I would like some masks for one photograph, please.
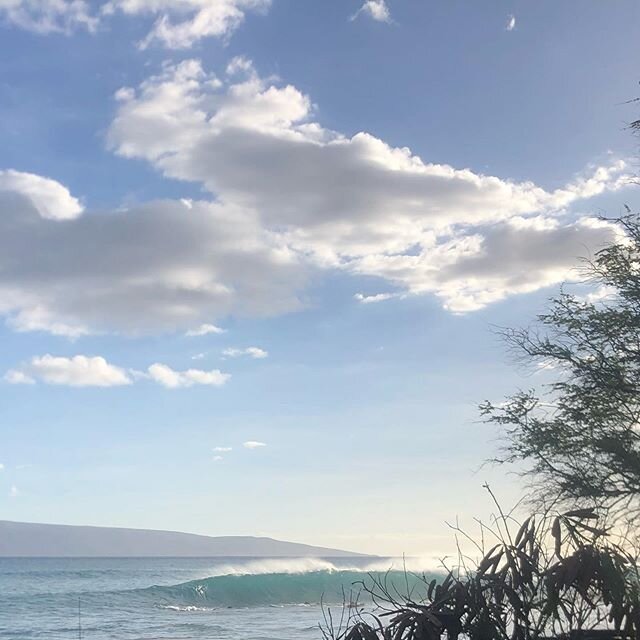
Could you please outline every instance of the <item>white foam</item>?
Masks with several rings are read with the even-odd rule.
[[[345,559],[345,564],[337,564],[328,560],[313,558],[297,558],[253,560],[239,564],[228,564],[214,565],[211,570],[210,577],[233,575],[300,574],[326,571],[327,572],[352,572],[365,573],[372,572],[401,571],[406,570],[415,573],[442,571],[442,566],[439,559],[431,557],[413,557],[411,558],[389,558],[373,559],[365,564],[359,565],[346,564],[348,559]]]
[[[178,612],[203,612],[212,611],[213,609],[205,607],[200,607],[192,605],[178,606],[180,605],[157,605],[163,609],[170,610]]]

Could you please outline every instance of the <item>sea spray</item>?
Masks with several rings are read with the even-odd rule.
[[[386,557],[359,558],[359,563],[350,563],[348,559],[335,560],[324,558],[286,558],[238,559],[238,563],[230,562],[219,564],[213,564],[208,575],[202,577],[211,577],[231,575],[293,574],[308,573],[320,571],[338,572],[343,571],[358,573],[383,573],[389,571],[405,571],[418,574],[442,572],[442,565],[439,559],[430,556],[426,557],[392,558]]]
[[[215,567],[214,574],[206,578],[194,580],[171,586],[154,586],[140,591],[141,595],[152,598],[159,604],[167,606],[250,607],[287,605],[292,604],[318,604],[321,600],[327,603],[340,603],[346,598],[349,602],[369,600],[361,584],[371,582],[372,574],[384,575],[388,587],[400,593],[411,591],[419,594],[423,572],[414,572],[408,563],[400,569],[397,562],[379,560],[360,567],[339,567],[327,560],[315,559],[277,560],[263,560],[236,565],[230,564]]]

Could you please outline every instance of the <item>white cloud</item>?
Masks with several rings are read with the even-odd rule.
[[[257,441],[247,441],[243,443],[243,447],[249,449],[255,449],[262,448],[267,446],[266,443],[261,442]]]
[[[0,19],[26,30],[42,34],[55,33],[61,33],[68,34],[79,28],[94,31],[98,23],[97,19],[90,11],[89,3],[84,0],[0,0]]]
[[[30,384],[37,380],[54,385],[63,385],[77,387],[106,387],[128,385],[133,382],[124,370],[107,362],[104,358],[99,356],[91,357],[79,355],[70,358],[47,355],[32,358],[30,362],[19,369],[9,371],[5,376],[6,381],[13,384]]]
[[[225,453],[230,452],[232,451],[232,447],[222,447],[218,446],[213,448],[213,451],[217,453]]]
[[[191,356],[192,361],[193,360],[201,360],[205,358],[206,354],[204,353],[198,353]]]
[[[143,49],[156,42],[170,49],[182,49],[190,47],[201,39],[209,37],[227,37],[243,22],[247,11],[264,12],[270,7],[271,0],[112,0],[104,5],[103,13],[107,14],[119,11],[129,15],[150,15],[156,19],[151,31],[139,45]]]
[[[151,378],[158,383],[168,388],[179,388],[190,387],[196,385],[221,386],[225,384],[231,376],[218,370],[204,371],[203,370],[191,369],[184,371],[176,371],[164,364],[156,363],[148,367],[148,373]]]
[[[229,76],[236,76],[244,73],[247,77],[256,76],[255,68],[252,61],[244,56],[236,56],[230,60],[226,67],[225,73]]]
[[[220,334],[225,333],[225,330],[214,325],[210,324],[201,324],[198,328],[187,331],[185,335],[189,337],[195,337],[202,336],[210,334]]]
[[[363,4],[360,8],[351,18],[352,21],[360,15],[365,15],[379,22],[391,23],[391,14],[385,0],[365,0]]]
[[[268,357],[269,353],[265,350],[258,347],[250,347],[241,349],[237,348],[228,348],[223,351],[223,355],[227,357],[236,358],[234,357],[248,356],[254,359],[263,359]]]
[[[63,321],[57,320],[54,314],[48,309],[39,305],[37,304],[20,309],[12,316],[8,320],[9,326],[16,331],[23,332],[43,331],[53,335],[64,336],[71,338],[75,338],[92,333],[85,325],[79,324],[69,324]]]
[[[603,285],[598,287],[581,298],[583,300],[588,303],[593,304],[604,301],[610,300],[614,298],[618,295],[618,291],[613,287],[607,285]]]
[[[115,92],[114,96],[115,100],[120,101],[124,101],[132,99],[135,95],[135,91],[129,87],[121,87]]]
[[[206,73],[199,62],[192,60],[170,67],[142,84],[131,99],[122,104],[109,132],[110,144],[121,156],[143,158],[170,177],[201,183],[223,201],[257,212],[262,225],[283,239],[292,250],[321,268],[334,268],[363,275],[377,276],[399,287],[399,293],[436,293],[447,307],[458,312],[480,308],[507,295],[531,291],[565,279],[576,256],[612,237],[610,228],[595,229],[558,214],[579,201],[624,187],[629,181],[628,165],[619,159],[588,171],[551,192],[529,181],[515,182],[443,165],[427,163],[406,148],[394,148],[365,132],[348,138],[313,121],[312,100],[290,85],[264,80],[252,70],[246,78],[221,83],[214,74]],[[539,239],[546,224],[546,239],[555,252],[530,257],[523,273],[523,261],[512,255],[502,266],[488,255],[495,272],[482,277],[462,273],[461,267],[494,247],[499,251],[498,238],[507,236],[526,246],[528,238]]]
[[[28,363],[17,369],[8,370],[3,379],[10,384],[34,384],[37,380],[47,384],[77,387],[107,387],[129,385],[136,381],[149,379],[167,388],[179,388],[197,385],[223,386],[231,376],[218,370],[205,371],[196,369],[191,369],[184,371],[176,371],[164,364],[156,363],[149,366],[146,373],[124,369],[109,363],[102,357],[97,356],[91,357],[79,355],[70,358],[64,357],[56,357],[49,354],[32,358]]]
[[[486,226],[473,235],[452,238],[434,246],[430,253],[417,256],[402,256],[369,262],[366,271],[369,275],[377,271],[387,279],[397,278],[397,283],[405,285],[415,294],[427,292],[433,293],[442,300],[444,307],[455,313],[464,313],[477,310],[512,295],[526,293],[567,280],[578,279],[576,256],[584,255],[588,248],[597,249],[615,237],[616,231],[613,226],[592,225],[589,218],[571,222],[558,223],[548,228],[533,225],[524,225],[517,219]]]
[[[20,494],[20,490],[19,492],[18,488],[14,485],[10,487],[9,493],[9,497],[14,498],[19,496]]]
[[[356,300],[364,304],[368,304],[386,301],[391,299],[398,298],[400,295],[393,293],[383,293],[372,295],[365,295],[361,293],[357,293],[353,296]]]
[[[202,39],[210,37],[227,38],[242,24],[248,12],[265,13],[270,6],[272,0],[109,0],[102,3],[84,0],[0,0],[0,19],[26,30],[41,34],[60,33],[69,34],[78,30],[96,31],[99,26],[105,26],[105,18],[117,12],[133,17],[147,16],[153,20],[151,31],[138,45],[143,49],[154,43],[172,49],[182,49],[190,47]],[[97,10],[92,12],[92,5]]]
[[[516,23],[516,19],[514,15],[509,15],[505,28],[508,31],[512,31],[515,29]]]
[[[0,463],[0,471],[3,471],[5,467],[6,466],[2,463]]]
[[[20,172],[13,170],[0,170],[0,191],[25,196],[38,215],[46,219],[65,220],[76,218],[82,213],[82,207],[79,201],[71,195],[67,188],[54,180],[29,173]]]
[[[108,132],[109,145],[123,157],[144,159],[167,176],[196,183],[209,191],[211,201],[158,201],[112,212],[87,213],[65,187],[47,178],[7,170],[0,174],[0,314],[18,331],[41,330],[72,337],[99,332],[216,332],[211,322],[232,315],[268,316],[297,310],[305,305],[304,290],[314,272],[328,269],[380,279],[380,289],[392,288],[397,296],[432,294],[447,308],[458,313],[475,310],[511,295],[533,291],[572,276],[575,258],[613,238],[612,228],[567,212],[590,197],[627,186],[630,172],[623,160],[592,168],[560,187],[549,191],[529,181],[517,182],[423,160],[408,148],[396,148],[364,131],[349,137],[315,123],[313,101],[293,86],[260,78],[249,61],[235,61],[221,79],[205,70],[197,60],[170,65],[135,88],[120,92],[116,116]],[[371,303],[390,294],[357,298]]]
[[[215,456],[211,459],[215,462],[219,462],[223,460],[224,459],[223,456],[216,455],[218,456]]]
[[[86,213],[73,219],[60,220],[41,216],[34,203],[34,197],[21,189],[0,191],[0,314],[6,317],[10,326],[18,331],[45,330],[55,334],[75,337],[92,332],[122,332],[131,334],[181,330],[211,331],[214,325],[200,326],[208,319],[232,314],[266,316],[297,309],[302,305],[299,295],[306,281],[307,268],[282,238],[263,228],[255,212],[225,204],[193,202],[189,208],[179,201],[159,201],[128,209],[97,214]],[[57,205],[54,198],[49,206]]]
[[[30,376],[19,370],[10,370],[4,375],[4,380],[10,384],[26,384],[30,385],[35,384],[35,380]]]

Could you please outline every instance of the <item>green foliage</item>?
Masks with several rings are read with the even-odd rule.
[[[583,299],[565,292],[551,300],[549,311],[539,317],[535,327],[521,330],[506,330],[504,335],[513,352],[526,362],[541,367],[555,379],[540,392],[520,391],[498,405],[487,402],[480,407],[485,419],[502,427],[506,443],[498,462],[521,463],[533,484],[537,498],[577,506],[601,506],[615,515],[635,516],[640,506],[640,282],[640,218],[629,215],[615,221],[620,231],[617,241],[598,252],[584,267],[586,280],[606,295],[600,299]]]
[[[521,524],[501,513],[491,526],[482,525],[482,542],[476,546],[482,559],[473,564],[461,554],[458,567],[439,581],[422,577],[422,590],[401,594],[387,583],[386,577],[373,574],[359,586],[372,597],[375,607],[368,613],[361,609],[350,607],[347,623],[336,629],[332,624],[323,628],[325,640],[429,640],[465,638],[469,640],[532,640],[555,637],[577,637],[575,633],[594,629],[611,632],[610,638],[640,638],[640,609],[637,559],[624,538],[613,540],[611,534],[602,528],[594,511],[585,509],[571,511],[554,517],[544,514],[529,518]],[[484,540],[493,536],[498,543],[486,551]]]

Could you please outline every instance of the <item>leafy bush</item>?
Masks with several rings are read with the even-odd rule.
[[[325,612],[325,622],[321,628],[326,640],[430,640],[466,638],[470,640],[533,640],[552,637],[594,637],[574,635],[585,630],[610,630],[609,638],[640,638],[640,587],[635,547],[628,532],[604,530],[594,509],[579,509],[555,515],[548,513],[532,516],[519,525],[511,515],[501,513],[488,525],[482,524],[479,543],[455,526],[457,534],[476,546],[480,560],[473,561],[459,550],[458,567],[447,570],[441,581],[421,576],[419,594],[415,588],[402,594],[388,580],[388,574],[371,574],[357,587],[372,598],[373,607],[355,606],[352,602],[344,610],[339,624],[335,624],[330,610]],[[495,544],[486,549],[492,537]]]

